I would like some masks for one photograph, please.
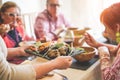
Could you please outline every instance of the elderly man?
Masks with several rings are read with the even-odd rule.
[[[58,36],[56,33],[57,32],[61,29],[63,29],[65,27],[70,27],[71,25],[65,18],[63,15],[64,14],[58,13],[58,10],[60,6],[60,1],[58,0],[47,0],[46,4],[47,10],[46,8],[43,12],[39,13],[36,19],[34,27],[36,38],[42,40],[40,39],[53,40],[57,40]]]

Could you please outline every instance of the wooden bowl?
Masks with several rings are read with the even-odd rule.
[[[77,36],[84,35],[86,31],[87,30],[82,29],[80,30],[75,30],[73,31],[75,36]]]
[[[79,47],[82,48],[86,51],[85,52],[78,54],[77,54],[73,56],[74,58],[75,59],[80,62],[85,62],[90,60],[94,57],[96,53],[96,49],[92,47]]]
[[[84,36],[80,35],[82,36],[76,36],[74,37],[73,46],[76,47],[80,47],[84,44],[85,40]]]
[[[84,36],[84,35],[86,31],[83,29],[81,30],[76,30],[72,31],[74,32],[74,40],[73,45],[74,47],[78,46],[81,47],[85,41]]]

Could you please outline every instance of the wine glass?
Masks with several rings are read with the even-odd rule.
[[[63,38],[64,42],[70,45],[71,49],[73,47],[74,35],[73,31],[71,30],[66,30],[65,34]]]

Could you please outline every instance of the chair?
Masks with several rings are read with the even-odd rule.
[[[32,12],[34,13],[27,13],[20,15],[22,16],[23,24],[25,28],[26,34],[28,34],[28,36],[35,38],[36,38],[34,32],[34,26],[33,28],[35,20],[35,19],[37,15],[37,12]]]

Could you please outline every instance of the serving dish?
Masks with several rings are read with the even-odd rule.
[[[78,48],[74,48],[76,49],[74,50],[72,55],[74,59],[75,59],[80,62],[84,62],[89,61],[94,57],[96,53],[96,49],[92,47],[76,47]]]
[[[42,44],[44,43],[37,45],[39,44],[35,44],[33,45],[28,47],[25,51],[26,52],[32,54],[36,56],[42,57],[48,59],[53,59],[59,56],[66,56],[70,54],[71,50],[71,49],[69,45],[65,43],[53,43],[55,44],[48,42],[50,43],[46,43]]]
[[[45,57],[45,58],[49,59],[53,59],[59,56],[66,56],[70,54],[71,50],[71,48],[68,44],[64,43],[57,43],[53,45],[52,45],[48,51]]]
[[[35,42],[35,43],[31,45],[26,49],[25,48],[25,52],[32,54],[36,56],[42,57],[46,55],[47,51],[50,49],[51,43],[51,42],[42,43],[38,42]]]

